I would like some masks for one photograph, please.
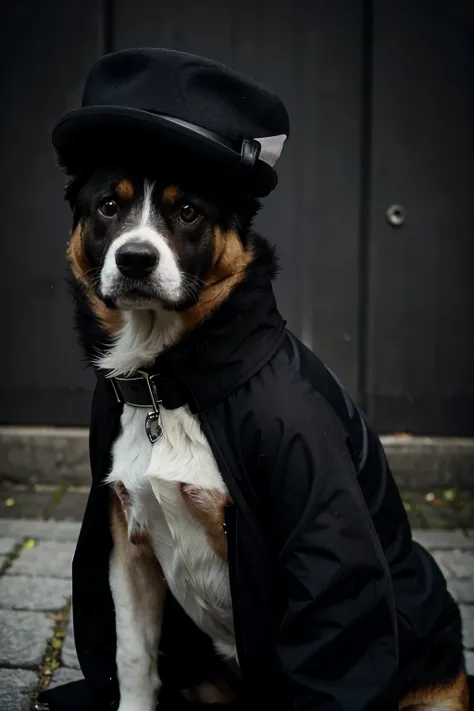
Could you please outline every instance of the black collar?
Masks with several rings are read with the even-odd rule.
[[[184,405],[188,402],[188,396],[186,390],[178,385],[176,381],[167,376],[161,377],[158,373],[150,374],[145,371],[138,371],[132,376],[113,377],[111,380],[118,402],[140,408],[153,408],[161,404],[167,409],[175,409]]]
[[[148,412],[145,420],[145,431],[151,443],[156,443],[163,433],[160,404],[169,409],[175,409],[186,404],[188,400],[186,392],[171,379],[161,377],[157,374],[150,374],[146,370],[136,372],[133,376],[125,377],[114,377],[110,379],[118,402],[139,408],[146,408]]]

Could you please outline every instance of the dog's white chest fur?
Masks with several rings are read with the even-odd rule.
[[[191,484],[198,487],[217,489],[226,495],[227,491],[208,443],[201,429],[198,418],[185,407],[174,410],[161,409],[163,429],[163,436],[152,446],[148,439],[144,427],[147,410],[125,406],[121,419],[121,432],[113,447],[113,466],[107,481],[112,484],[121,480],[130,493],[132,502],[129,517],[129,527],[136,526],[151,533],[155,552],[170,590],[186,612],[201,629],[211,637],[217,650],[227,658],[236,658],[228,568],[227,562],[218,557],[209,544],[203,524],[192,516],[182,497],[180,483]]]

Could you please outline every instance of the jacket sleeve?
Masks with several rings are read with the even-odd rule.
[[[397,650],[396,621],[390,575],[383,552],[361,492],[342,425],[326,401],[315,392],[305,393],[304,406],[293,407],[293,416],[288,416],[288,406],[295,398],[285,398],[287,406],[284,416],[274,415],[262,436],[260,458],[267,477],[263,518],[265,534],[271,554],[276,600],[274,606],[274,638],[288,696],[288,707],[294,711],[390,711],[397,708]]]

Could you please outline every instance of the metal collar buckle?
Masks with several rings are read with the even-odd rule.
[[[159,407],[161,400],[156,400],[150,379],[150,376],[144,371],[137,371],[146,381],[148,389],[150,394],[153,411],[148,413],[145,422],[145,431],[148,437],[149,441],[153,444],[159,440],[163,434],[161,415]]]
[[[137,371],[136,375],[129,377],[115,377],[110,379],[118,402],[134,407],[150,409],[150,406],[154,409],[147,414],[145,422],[145,431],[149,440],[152,444],[159,440],[163,433],[161,415],[159,405],[163,402],[157,398],[156,386],[154,382],[155,376],[150,376],[146,371]],[[138,384],[137,381],[146,382],[146,387],[145,392],[130,394],[130,389],[126,395],[121,389],[126,385],[133,383]]]

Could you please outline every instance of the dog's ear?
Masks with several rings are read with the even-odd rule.
[[[67,176],[67,180],[64,193],[64,199],[69,203],[73,216],[73,221],[72,228],[74,230],[80,220],[81,215],[78,209],[78,199],[81,192],[91,176],[87,174],[76,174]]]
[[[237,233],[243,245],[246,246],[251,229],[253,221],[255,217],[261,208],[261,203],[253,197],[244,197],[232,210],[232,215],[229,227]]]
[[[79,182],[77,177],[68,176],[66,182],[64,193],[64,197],[65,201],[69,203],[69,206],[73,209],[78,195],[80,190]]]
[[[252,197],[243,200],[239,207],[239,211],[241,218],[245,223],[247,229],[249,229],[254,219],[260,210],[262,206],[260,201]]]
[[[74,212],[75,205],[80,192],[86,181],[84,176],[76,175],[71,176],[67,176],[65,188],[64,193],[64,199],[68,202],[71,209]]]

